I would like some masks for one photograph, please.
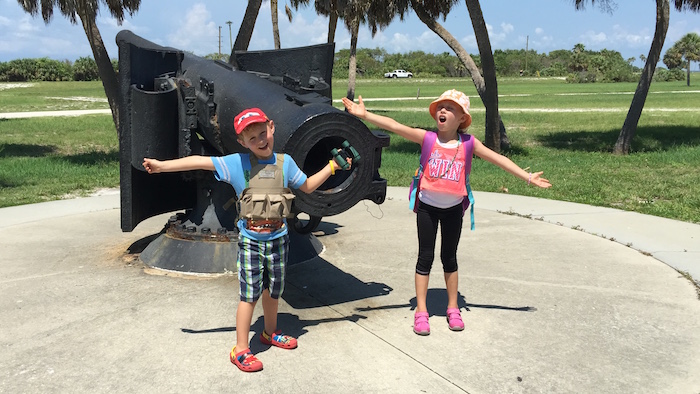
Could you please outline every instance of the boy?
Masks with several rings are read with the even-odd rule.
[[[240,300],[236,315],[237,342],[230,354],[231,362],[244,372],[262,371],[263,365],[249,350],[249,335],[253,312],[258,299],[262,298],[264,317],[264,329],[260,337],[261,343],[287,349],[297,348],[297,340],[291,336],[285,335],[277,328],[277,316],[279,296],[283,293],[285,268],[288,256],[288,229],[285,217],[260,220],[246,218],[246,212],[239,212],[239,249],[237,262],[240,291]],[[289,155],[273,153],[275,125],[259,108],[251,108],[243,111],[234,118],[234,126],[240,144],[249,150],[251,154],[233,154],[221,157],[190,156],[166,161],[144,158],[143,165],[148,173],[173,172],[193,170],[207,170],[214,171],[216,179],[232,184],[240,200],[246,196],[244,189],[254,182],[258,185],[265,185],[268,192],[271,182],[281,182],[274,190],[280,194],[290,196],[284,192],[288,186],[306,193],[313,192],[342,166],[333,160],[317,173],[308,178]]]

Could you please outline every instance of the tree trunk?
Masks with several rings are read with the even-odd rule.
[[[337,0],[331,0],[330,4],[331,6],[331,11],[329,17],[329,22],[327,38],[327,43],[333,43],[337,26],[338,17]]]
[[[271,16],[272,20],[273,34],[275,49],[280,49],[281,47],[279,31],[278,18],[278,0],[270,0],[271,8]]]
[[[618,154],[628,154],[631,146],[631,142],[635,134],[636,130],[645,102],[656,66],[660,58],[661,52],[669,25],[669,0],[656,0],[656,27],[650,50],[629,110],[614,148],[613,153]]]
[[[359,15],[352,20],[351,33],[351,44],[349,62],[348,87],[346,97],[351,100],[354,100],[355,89],[356,75],[356,67],[357,63],[356,54],[357,44],[359,28]]]
[[[690,72],[691,62],[688,58],[687,63],[687,85],[689,88],[690,84]]]
[[[495,65],[487,29],[478,0],[466,0],[466,5],[470,16],[481,58],[482,68],[486,89],[482,99],[486,108],[486,116],[485,145],[496,152],[501,152],[499,124],[498,99],[498,92]]]
[[[429,16],[423,7],[421,2],[412,0],[412,7],[421,21],[441,38],[455,53],[458,58],[465,67],[470,75],[477,91],[485,107],[487,106],[485,97],[486,85],[480,71],[469,54],[461,45],[458,40],[439,23]],[[510,143],[506,133],[505,127],[499,115],[499,132],[501,140],[501,147],[506,149],[510,147]]]
[[[247,50],[250,42],[256,21],[263,0],[249,0],[241,25],[239,29],[235,43],[234,42],[233,53],[237,50]],[[234,57],[232,52],[231,59],[235,58]]]
[[[104,45],[100,32],[95,23],[94,17],[86,16],[83,12],[79,12],[79,16],[90,45],[98,68],[98,72],[109,104],[113,119],[114,124],[118,134],[120,129],[119,114],[120,109],[119,102],[119,86],[116,73],[112,65],[111,60]]]
[[[486,90],[486,86],[483,78],[477,66],[469,54],[461,45],[457,39],[438,22],[433,19],[428,15],[420,1],[412,0],[411,3],[414,11],[421,21],[441,38],[455,53],[458,58],[469,72],[476,89],[483,101],[483,94]]]

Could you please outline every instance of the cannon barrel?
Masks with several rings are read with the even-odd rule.
[[[184,209],[185,213],[172,218],[166,226],[168,235],[172,240],[201,241],[209,246],[190,246],[196,254],[216,243],[232,246],[237,239],[235,204],[229,203],[236,197],[233,188],[215,180],[211,173],[202,171],[148,175],[141,165],[143,157],[170,159],[192,155],[223,155],[246,151],[238,142],[233,123],[234,116],[247,107],[260,107],[275,123],[275,151],[289,154],[306,174],[314,174],[328,163],[333,149],[348,141],[359,153],[361,160],[353,163],[350,171],[339,171],[311,194],[296,192],[294,209],[316,219],[341,213],[365,198],[381,205],[386,195],[386,180],[380,177],[381,149],[389,144],[388,136],[370,130],[357,118],[332,106],[330,81],[334,51],[332,44],[282,50],[232,53],[230,63],[201,58],[177,49],[159,46],[124,29],[116,37],[119,49],[121,226],[123,231],[132,231],[141,221],[161,213]],[[170,269],[201,272],[217,272],[230,269],[227,262],[215,263],[216,267],[193,267],[181,261],[174,263],[156,263]],[[164,253],[160,250],[154,254],[169,256],[177,252]]]

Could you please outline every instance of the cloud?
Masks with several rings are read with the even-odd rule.
[[[504,34],[506,34],[510,33],[514,31],[514,27],[512,24],[506,23],[501,23],[501,28]]]
[[[585,32],[579,36],[581,42],[586,46],[590,46],[601,47],[597,44],[605,44],[608,40],[607,35],[603,32],[595,32],[590,30]]]
[[[612,38],[611,40],[613,44],[618,44],[632,48],[648,47],[653,39],[653,32],[646,28],[643,29],[638,32],[634,33],[629,32],[621,26],[617,24],[613,26]]]
[[[211,15],[204,4],[198,2],[184,13],[188,17],[183,19],[183,24],[179,25],[177,29],[167,36],[167,45],[180,49],[193,51],[196,55],[203,56],[212,53],[218,52],[218,26],[211,19]]]
[[[432,31],[428,29],[423,31],[419,36],[415,36],[407,34],[395,33],[393,34],[389,43],[389,48],[386,48],[389,53],[403,53],[420,50],[427,52],[435,52],[433,49],[444,42]]]
[[[504,22],[500,24],[500,29],[496,29],[493,25],[486,23],[487,29],[489,35],[489,39],[493,48],[497,48],[502,46],[502,44],[507,43],[509,34],[514,31],[514,27],[512,24]],[[476,42],[475,37],[473,42]]]
[[[308,22],[301,13],[293,11],[293,17],[291,25],[285,14],[281,13],[282,16],[279,18],[280,30],[284,32],[284,37],[288,37],[288,40],[292,42],[300,42],[300,45],[313,45],[327,42],[328,30],[328,24],[329,18],[322,16],[316,15],[311,22]],[[339,33],[345,27],[340,20],[336,28],[336,39]]]

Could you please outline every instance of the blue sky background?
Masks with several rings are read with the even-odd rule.
[[[618,0],[617,9],[611,14],[602,11],[596,6],[588,6],[585,10],[575,11],[572,0],[508,1],[482,1],[482,9],[489,31],[493,49],[524,49],[527,43],[529,49],[547,53],[559,49],[569,50],[579,43],[592,50],[610,49],[619,51],[625,59],[636,57],[635,65],[642,66],[639,56],[648,54],[655,27],[655,0]],[[152,42],[192,52],[199,56],[219,52],[219,31],[221,31],[221,51],[229,54],[231,45],[227,21],[231,21],[232,38],[234,42],[247,2],[218,0],[196,1],[171,0],[165,1],[143,0],[140,9],[135,15],[126,18],[120,27],[106,10],[99,14],[97,22],[111,58],[118,56],[115,38],[118,31],[127,29]],[[50,23],[46,25],[41,17],[32,17],[21,9],[16,0],[0,0],[0,61],[27,58],[49,57],[53,59],[74,61],[80,57],[93,57],[81,25],[71,25],[56,9]],[[367,28],[360,28],[358,47],[366,48],[380,47],[392,53],[420,50],[432,53],[452,52],[441,39],[421,23],[411,12],[403,22],[397,19],[386,29],[372,37]],[[279,22],[282,48],[325,43],[328,19],[315,15],[312,7],[294,12],[293,22],[289,23],[284,12],[285,0],[280,0]],[[470,53],[478,53],[466,6],[462,1],[442,24],[453,34]],[[689,32],[700,33],[700,14],[689,12],[677,12],[672,7],[670,25],[662,54],[676,41]],[[264,0],[249,50],[273,49],[269,1]],[[349,47],[349,33],[340,23],[336,35],[336,50]]]

